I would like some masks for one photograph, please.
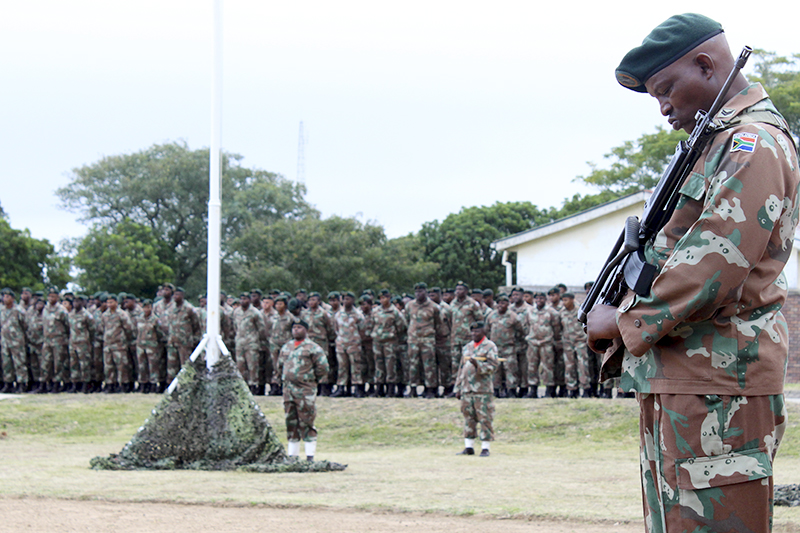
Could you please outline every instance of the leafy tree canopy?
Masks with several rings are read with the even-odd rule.
[[[42,290],[49,285],[54,285],[62,289],[70,280],[68,259],[57,255],[52,244],[46,239],[36,239],[31,236],[29,230],[16,230],[11,227],[4,215],[0,219],[0,257],[4,258],[3,267],[0,271],[0,287],[8,287],[14,289],[18,294],[22,287],[26,286],[36,290]]]
[[[749,76],[750,81],[758,81],[764,86],[773,102],[789,124],[790,129],[796,140],[800,135],[800,64],[800,54],[795,53],[791,57],[779,56],[773,52],[757,49],[752,53],[757,60],[754,67],[754,74]]]

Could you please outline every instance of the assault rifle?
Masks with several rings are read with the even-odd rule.
[[[680,142],[652,195],[645,204],[642,221],[633,215],[626,220],[625,226],[598,277],[580,308],[578,318],[586,328],[587,316],[599,298],[604,305],[618,306],[630,288],[640,296],[648,296],[657,268],[645,260],[643,246],[658,233],[672,216],[679,197],[678,191],[706,147],[721,126],[713,120],[725,102],[727,94],[736,77],[747,61],[752,51],[750,47],[745,46],[709,111],[698,110],[695,117],[697,122],[688,140]],[[608,343],[597,343],[599,347],[607,348]]]

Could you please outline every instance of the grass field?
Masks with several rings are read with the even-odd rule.
[[[162,471],[93,471],[88,467],[91,457],[119,452],[149,414],[159,397],[149,395],[65,395],[21,396],[0,401],[0,497],[125,501],[208,503],[234,505],[303,506],[395,512],[417,512],[521,518],[537,517],[575,520],[638,522],[641,518],[638,461],[638,410],[634,400],[501,400],[496,402],[496,439],[489,459],[453,455],[463,447],[460,412],[455,400],[319,399],[318,409],[319,440],[317,458],[349,464],[345,472],[326,474],[259,474],[232,472]],[[800,405],[790,402],[790,426],[775,465],[775,483],[800,483]],[[261,398],[256,400],[281,437],[285,437],[281,399]],[[776,531],[800,531],[800,509],[776,508]]]

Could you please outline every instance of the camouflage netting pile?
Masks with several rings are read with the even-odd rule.
[[[346,465],[324,461],[289,461],[281,443],[229,357],[222,357],[209,373],[202,357],[195,362],[187,362],[178,376],[178,387],[171,393],[166,393],[134,437],[125,446],[119,454],[93,458],[90,462],[92,469],[119,470],[150,469],[157,470],[183,469],[206,470],[239,470],[251,472],[323,472],[344,470]]]
[[[792,484],[788,485],[775,485],[774,490],[774,505],[787,506],[800,506],[800,485],[796,484]]]

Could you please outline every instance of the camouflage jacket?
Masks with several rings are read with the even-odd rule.
[[[405,307],[405,317],[408,325],[407,334],[408,344],[422,342],[435,342],[436,333],[442,331],[442,326],[441,311],[438,305],[428,298],[422,305],[415,300],[408,302]]]
[[[24,349],[26,342],[26,331],[25,312],[19,304],[14,303],[10,309],[0,303],[0,339],[2,339],[2,345],[8,347],[15,347]]]
[[[48,303],[44,308],[43,313],[43,326],[44,342],[51,344],[68,344],[69,338],[69,321],[68,312],[59,302],[52,306]]]
[[[292,338],[291,331],[292,325],[295,321],[295,318],[293,314],[287,310],[283,315],[277,312],[273,315],[271,323],[271,333],[269,341],[272,344],[277,347],[281,347]]]
[[[354,306],[348,313],[343,305],[334,316],[334,321],[337,335],[336,340],[337,346],[342,345],[360,344],[363,335],[367,335],[365,318],[362,312]]]
[[[563,341],[570,344],[575,347],[579,347],[587,342],[587,336],[583,328],[583,324],[579,322],[577,316],[580,309],[576,304],[571,312],[562,306],[560,313],[562,337]]]
[[[163,298],[153,304],[153,312],[157,317],[158,324],[161,329],[164,342],[166,342],[169,336],[169,314],[172,308],[174,308],[174,302],[172,299],[168,304]]]
[[[488,316],[486,322],[486,330],[490,333],[486,336],[492,340],[499,349],[513,349],[515,345],[515,339],[518,334],[524,334],[523,328],[516,314],[509,308],[504,314],[500,314],[498,310],[492,310]]]
[[[27,328],[26,330],[28,342],[32,344],[38,345],[43,342],[43,314],[38,312],[35,308],[35,306],[32,306],[26,311],[25,318]]]
[[[139,347],[153,349],[157,348],[162,339],[162,335],[161,330],[158,325],[158,317],[152,312],[149,317],[145,317],[144,312],[136,318],[136,346]]]
[[[261,350],[266,340],[266,328],[264,322],[264,315],[251,305],[245,310],[238,306],[233,313],[233,318],[235,333],[235,343],[238,350]]]
[[[285,397],[311,396],[315,395],[317,383],[326,383],[329,370],[327,358],[319,345],[306,338],[296,346],[296,342],[293,338],[282,346],[277,361],[277,372],[282,378],[284,386],[283,392]]]
[[[450,303],[451,313],[451,342],[465,342],[471,339],[470,334],[470,327],[472,323],[483,320],[483,314],[479,304],[468,295],[463,301],[459,301],[457,297]]]
[[[197,312],[194,306],[188,302],[184,301],[181,306],[177,306],[174,302],[170,305],[168,313],[168,342],[172,344],[185,345],[195,345],[199,340],[202,330]]]
[[[102,313],[99,332],[103,339],[104,348],[119,349],[127,350],[130,342],[134,337],[133,329],[134,327],[127,312],[118,309],[113,312],[109,309]]]
[[[539,310],[535,305],[529,307],[525,315],[521,318],[523,327],[526,332],[526,341],[536,346],[552,345],[554,341],[554,326],[557,322],[560,327],[560,317],[549,307],[545,306]]]
[[[452,328],[452,310],[449,304],[448,304],[442,300],[438,304],[440,309],[441,323],[441,329],[436,331],[436,344],[439,346],[448,345],[450,341],[450,337]]]
[[[387,310],[381,305],[374,309],[372,313],[373,320],[372,337],[376,341],[381,342],[397,340],[406,329],[407,325],[404,318],[394,305],[390,304]]]
[[[791,252],[798,216],[798,161],[791,136],[781,129],[786,126],[761,86],[755,83],[729,100],[715,118],[728,128],[718,132],[682,185],[676,209],[667,224],[645,248],[645,258],[658,269],[649,297],[627,296],[617,310],[616,318],[627,351],[622,364],[622,387],[647,393],[741,395],[770,395],[782,393],[788,350],[788,327],[780,310],[787,296],[787,283],[782,271]]]
[[[476,345],[472,340],[464,345],[454,390],[461,394],[493,394],[493,376],[498,364],[498,353],[497,346],[485,336],[481,342]],[[470,362],[470,358],[482,358],[486,360],[479,360],[474,363]]]
[[[79,313],[74,310],[69,313],[70,333],[69,346],[88,345],[92,345],[95,329],[94,318],[85,308]]]
[[[336,338],[335,327],[333,323],[333,318],[330,313],[320,306],[315,311],[309,308],[305,309],[301,312],[301,317],[308,325],[308,336],[316,342],[318,340],[328,342]]]

